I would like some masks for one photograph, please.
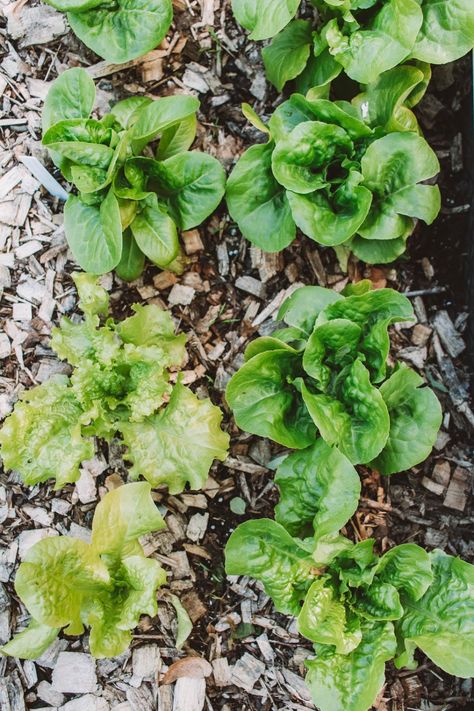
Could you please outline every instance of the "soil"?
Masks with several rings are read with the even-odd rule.
[[[208,681],[208,708],[218,711],[269,711],[314,708],[292,685],[297,682],[283,670],[304,676],[304,658],[312,647],[296,634],[292,619],[276,614],[270,602],[253,581],[226,580],[222,550],[230,533],[244,519],[272,515],[278,492],[272,484],[272,462],[282,449],[236,429],[223,396],[224,384],[241,361],[244,345],[263,328],[251,324],[257,314],[279,293],[296,282],[342,287],[345,278],[331,249],[322,249],[301,235],[278,259],[270,260],[275,273],[264,284],[264,300],[236,288],[235,281],[243,275],[262,280],[262,269],[271,263],[244,241],[223,206],[199,231],[205,249],[193,255],[181,282],[197,288],[191,305],[172,309],[180,329],[190,335],[187,371],[197,373],[192,387],[224,408],[226,429],[232,434],[231,454],[234,464],[215,465],[211,475],[218,483],[218,493],[205,491],[209,524],[198,553],[188,552],[191,575],[172,580],[171,587],[191,611],[201,607],[183,654],[214,658],[225,657],[231,666],[246,653],[264,663],[264,673],[250,692],[229,683],[220,687]],[[427,461],[412,471],[385,478],[360,466],[363,485],[361,508],[346,532],[357,540],[374,534],[380,551],[409,540],[431,549],[438,547],[474,563],[474,512],[471,495],[473,442],[471,425],[450,397],[452,372],[442,370],[431,339],[425,352],[413,345],[411,328],[393,329],[392,355],[416,364],[436,391],[444,407],[443,437]],[[417,306],[426,308],[426,322],[431,329],[435,313],[445,309],[461,334],[467,321],[467,255],[472,188],[464,146],[471,125],[472,87],[469,58],[435,70],[429,90],[416,112],[424,133],[440,158],[443,209],[432,227],[419,226],[409,241],[408,253],[392,265],[369,267],[353,260],[349,264],[350,280],[368,276],[379,286],[387,285],[404,292],[419,292]],[[190,61],[214,81],[215,90],[201,93],[200,129],[197,146],[218,156],[229,169],[242,150],[263,137],[244,120],[239,107],[246,100],[262,115],[270,115],[280,98],[264,81],[259,49],[234,23],[228,3],[215,2],[214,27],[196,27],[200,19],[199,3],[191,2],[192,11],[176,11],[174,36],[188,38],[183,50],[164,59],[163,76],[144,84],[140,64],[98,80],[98,88],[114,100],[139,92],[159,96],[179,90],[190,91],[185,72]],[[451,678],[418,653],[419,669],[411,671],[387,668],[387,684],[376,708],[380,711],[474,709],[472,681]],[[11,41],[3,28],[3,61],[11,47],[20,69],[9,85],[16,88],[28,79],[50,81],[67,66],[94,65],[99,61],[69,33],[47,45],[22,47],[22,39]],[[3,523],[1,538],[9,546],[22,531],[38,527],[21,510],[27,502],[49,511],[55,495],[50,485],[28,490],[4,472],[0,481],[7,488],[9,504],[17,515]],[[36,333],[34,323],[23,346],[23,364],[15,351],[3,361],[2,390],[13,401],[20,384],[28,388],[48,341],[47,330]],[[131,303],[150,298],[166,305],[170,289],[156,287],[159,270],[148,265],[142,279],[131,285],[109,280],[115,317],[130,314]],[[145,619],[137,632],[134,647],[151,640],[160,646],[167,665],[180,655],[173,648],[171,612],[165,603],[157,620]],[[12,153],[8,169],[22,152],[39,151],[40,125],[29,120],[29,124],[0,129],[1,150]],[[451,478],[459,468],[468,493],[458,509],[445,506],[446,489],[440,494],[427,489],[437,465],[445,463]],[[130,659],[126,656],[113,675],[99,674],[105,699],[132,704],[128,687]],[[15,262],[0,308],[0,319],[10,319],[20,281],[37,266],[29,260]],[[158,499],[186,525],[190,517],[203,509],[160,491]],[[101,450],[108,467],[96,480],[100,492],[112,472],[127,477],[116,451]],[[5,115],[21,118],[33,109],[6,89],[3,98]],[[465,351],[452,361],[461,392],[466,390],[470,368]],[[88,528],[95,504],[72,507],[67,519]],[[36,195],[59,226],[62,206],[40,187]],[[63,294],[72,289],[72,260],[55,273]],[[12,603],[11,629],[23,613],[13,590],[13,574],[6,585]],[[45,705],[21,676],[28,709]],[[157,549],[163,555],[183,549],[183,540],[169,540],[169,549]],[[212,347],[224,344],[223,356],[214,361],[207,357]],[[243,516],[231,512],[236,497],[246,503]],[[87,642],[70,639],[71,649],[87,651]],[[58,494],[67,501],[75,500],[73,485]],[[227,272],[217,246],[225,245],[229,261]],[[37,666],[38,678],[49,680],[51,669]],[[16,665],[10,660],[2,663],[5,677],[12,673]],[[263,655],[262,635],[274,655]],[[17,148],[18,131],[24,132],[24,147]],[[50,243],[34,256],[40,262]],[[18,227],[22,242],[24,225]]]

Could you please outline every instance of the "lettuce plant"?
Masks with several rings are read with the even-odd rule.
[[[403,364],[390,369],[386,366],[390,343],[387,327],[394,322],[411,320],[414,312],[407,298],[391,289],[371,290],[371,282],[363,281],[345,288],[345,296],[329,289],[313,286],[303,287],[294,292],[283,304],[277,317],[288,325],[267,337],[256,338],[246,349],[244,363],[227,385],[226,397],[239,427],[254,434],[269,438],[287,447],[305,450],[320,437],[329,445],[336,446],[352,464],[368,464],[386,475],[408,469],[424,460],[434,444],[442,419],[441,407],[436,396],[417,373]]]
[[[170,27],[173,17],[172,0],[115,0],[111,2],[106,0],[44,0],[59,11],[66,12],[71,29],[84,44],[107,61],[113,63],[124,63],[141,56],[158,46],[164,38]]]
[[[48,93],[43,110],[43,141],[66,179],[75,185],[79,194],[69,196],[64,212],[66,239],[76,260],[85,271],[98,274],[116,269],[118,275],[126,280],[135,279],[142,273],[145,256],[158,266],[175,271],[182,270],[178,230],[186,230],[198,225],[212,213],[222,199],[225,187],[225,173],[220,163],[212,156],[196,151],[188,151],[196,135],[196,113],[200,102],[192,96],[185,95],[166,97],[153,101],[146,97],[131,97],[118,103],[100,121],[90,118],[95,98],[95,84],[84,69],[70,69],[59,76]],[[154,151],[149,144],[160,138]]]
[[[436,549],[429,553],[413,543],[398,545],[381,556],[375,554],[373,538],[354,543],[339,533],[340,528],[356,510],[360,486],[356,472],[345,456],[319,439],[306,450],[289,455],[280,466],[275,479],[282,493],[273,520],[261,519],[242,523],[231,536],[226,547],[226,572],[231,575],[248,575],[260,581],[280,612],[296,616],[299,632],[314,644],[315,657],[308,660],[306,681],[316,706],[321,711],[368,711],[383,687],[385,663],[393,659],[397,667],[416,667],[413,656],[417,647],[446,672],[462,677],[474,676],[474,566]]]
[[[443,64],[458,59],[474,47],[474,6],[471,0],[312,0],[316,13],[316,22],[304,19],[294,19],[302,0],[232,0],[232,6],[237,20],[251,32],[250,37],[256,40],[274,38],[269,46],[262,51],[268,79],[281,91],[286,82],[298,77],[307,87],[326,86],[343,71],[352,79],[363,84],[373,82],[384,72],[409,59],[435,64]]]
[[[419,218],[430,225],[440,211],[439,187],[422,183],[439,172],[438,158],[423,137],[416,133],[416,121],[405,102],[410,92],[420,93],[417,87],[422,73],[417,71],[417,81],[406,68],[398,71],[392,95],[387,85],[369,87],[351,103],[316,99],[295,93],[275,110],[267,127],[245,110],[255,125],[269,133],[269,142],[250,147],[239,159],[227,183],[227,203],[230,213],[245,237],[266,251],[275,252],[287,246],[294,240],[297,226],[306,235],[321,245],[351,249],[359,258],[369,262],[389,263],[405,251],[406,242]]]
[[[119,435],[126,448],[125,458],[133,464],[129,473],[132,478],[145,477],[153,487],[166,484],[171,494],[181,492],[188,483],[194,488],[200,488],[206,479],[214,458],[225,460],[229,438],[220,428],[222,413],[209,399],[201,400],[178,380],[174,386],[170,383],[169,368],[179,368],[185,354],[185,334],[175,335],[171,316],[156,305],[134,305],[134,315],[118,323],[109,318],[102,325],[99,316],[108,312],[108,295],[91,274],[73,274],[85,319],[78,323],[63,317],[59,328],[54,328],[51,345],[61,359],[67,360],[73,368],[71,377],[60,375],[24,393],[0,431],[0,453],[6,468],[17,470],[26,484],[33,485],[54,477],[56,490],[78,479],[80,463],[94,455],[93,436],[109,441]]]
[[[36,659],[48,648],[62,629],[68,635],[82,635],[85,626],[90,627],[90,653],[96,657],[113,657],[123,652],[130,643],[133,630],[142,614],[153,616],[157,613],[156,589],[166,583],[166,575],[157,560],[145,557],[139,538],[143,535],[166,527],[164,522],[150,495],[151,486],[144,481],[125,485],[107,493],[97,507],[93,518],[91,544],[76,538],[61,536],[42,539],[29,549],[18,570],[15,581],[16,592],[31,614],[32,618],[28,627],[0,649],[1,653],[21,658]]]

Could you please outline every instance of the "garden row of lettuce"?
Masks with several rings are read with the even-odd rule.
[[[128,282],[141,275],[146,260],[179,274],[185,263],[177,234],[202,223],[226,196],[229,211],[246,238],[268,251],[278,251],[294,241],[297,228],[319,244],[334,247],[342,264],[350,252],[369,262],[390,262],[402,253],[418,219],[430,224],[440,211],[440,193],[432,181],[439,169],[438,159],[424,138],[412,109],[425,93],[431,74],[428,62],[450,62],[474,47],[474,5],[468,0],[313,0],[315,19],[295,18],[301,0],[232,0],[236,17],[255,39],[275,38],[263,52],[268,76],[278,89],[296,78],[298,91],[277,107],[267,124],[246,104],[244,115],[267,136],[267,142],[247,149],[228,178],[216,158],[190,149],[196,136],[198,100],[182,95],[153,100],[142,96],[119,101],[101,120],[94,118],[95,86],[85,69],[68,69],[52,84],[43,110],[43,141],[63,175],[75,188],[65,206],[65,234],[74,257],[86,273],[74,275],[84,319],[62,319],[50,345],[73,369],[24,393],[0,432],[1,454],[6,468],[16,470],[27,485],[53,480],[57,489],[78,479],[81,463],[94,455],[94,440],[122,440],[131,479],[146,479],[107,493],[95,511],[90,545],[66,536],[42,540],[28,551],[15,578],[16,591],[32,615],[29,626],[1,649],[4,654],[37,658],[60,632],[79,634],[90,627],[90,650],[96,657],[113,656],[126,649],[140,614],[156,614],[156,589],[167,581],[158,561],[146,559],[138,537],[165,525],[151,498],[151,487],[166,485],[171,494],[202,487],[214,459],[225,460],[230,437],[221,429],[221,410],[183,385],[177,373],[185,357],[185,336],[176,334],[172,316],[155,305],[134,305],[134,314],[118,323],[110,317],[108,296],[96,276],[112,270]],[[375,290],[364,280],[339,292],[312,286],[299,288],[279,309],[280,329],[249,344],[243,365],[229,383],[225,396],[240,428],[296,451],[282,456],[276,477],[281,496],[273,520],[246,521],[232,535],[226,547],[227,573],[258,578],[279,611],[297,616],[300,633],[315,645],[306,681],[320,711],[367,711],[383,685],[385,662],[412,667],[417,646],[445,671],[465,678],[474,674],[474,566],[439,551],[428,553],[415,544],[402,544],[380,556],[374,552],[374,539],[354,542],[340,532],[357,509],[361,485],[355,465],[365,464],[387,475],[421,464],[433,447],[442,418],[439,400],[416,372],[402,364],[388,365],[390,324],[414,319],[409,299],[390,289]],[[171,23],[171,1],[64,2],[53,5],[67,12],[73,30],[93,49],[112,61],[125,61],[157,45]],[[359,84],[338,84],[343,72]]]

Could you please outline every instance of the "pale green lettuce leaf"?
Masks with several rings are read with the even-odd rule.
[[[158,413],[139,423],[124,422],[119,425],[127,450],[126,458],[134,464],[130,472],[132,477],[144,476],[154,487],[164,484],[168,485],[170,493],[175,494],[183,491],[188,482],[193,489],[201,488],[208,475],[211,464],[215,458],[223,461],[227,455],[229,436],[219,428],[223,414],[218,407],[213,405],[209,399],[201,400],[182,384],[178,383],[172,391],[169,404]]]
[[[151,486],[146,482],[134,482],[111,491],[101,500],[95,511],[92,528],[92,545],[97,553],[123,557],[130,548],[130,544],[135,544],[139,538],[149,532],[164,529],[166,525],[151,496]]]
[[[76,481],[79,477],[79,467],[81,462],[92,457],[94,453],[93,441],[83,436],[81,426],[82,408],[68,382],[67,376],[56,376],[50,380],[24,393],[20,402],[17,403],[12,414],[6,419],[0,433],[1,454],[5,468],[18,470],[26,484],[32,485],[52,478],[56,478],[55,489],[60,489],[65,483]]]
[[[423,23],[411,54],[417,59],[434,64],[444,64],[454,61],[470,51],[474,46],[474,6],[471,0],[423,0],[422,4],[423,18]]]
[[[308,337],[313,330],[317,318],[322,311],[330,304],[344,299],[338,292],[323,287],[315,286],[305,286],[298,289],[285,300],[279,310],[277,318],[284,321],[290,326],[300,329]]]
[[[433,579],[430,557],[426,551],[416,544],[409,543],[399,545],[386,552],[381,558],[376,567],[376,579],[392,583],[397,589],[415,601],[422,597],[432,583]]]
[[[79,539],[63,536],[41,539],[29,550],[18,570],[15,580],[15,590],[36,621],[54,628],[69,626],[70,633],[77,634],[82,632],[81,610],[85,597],[97,595],[110,588],[111,580],[107,568],[89,544]]]
[[[73,272],[72,276],[78,292],[80,308],[86,316],[91,316],[101,314],[107,314],[109,307],[109,296],[106,290],[98,282],[98,277],[92,274],[81,272]]]
[[[26,629],[16,634],[12,640],[0,648],[0,653],[17,658],[34,660],[41,656],[51,645],[58,635],[60,628],[51,627],[50,625],[42,624],[32,618]]]

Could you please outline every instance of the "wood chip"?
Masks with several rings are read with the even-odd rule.
[[[447,490],[443,505],[449,508],[461,511],[464,511],[467,501],[467,496],[470,489],[471,479],[470,472],[460,467],[457,467],[454,472]]]
[[[454,358],[458,357],[466,348],[466,344],[458,332],[457,332],[451,319],[446,311],[440,309],[436,314],[433,320],[434,326],[443,345],[451,357]]]
[[[192,302],[195,293],[195,289],[189,286],[182,285],[176,283],[172,288],[168,297],[168,302],[171,306],[178,305],[188,305]]]
[[[248,692],[252,691],[255,685],[265,671],[265,664],[248,653],[245,653],[236,663],[232,669],[231,679],[232,683],[238,687],[243,689]]]
[[[97,687],[97,678],[95,662],[91,655],[83,653],[73,652],[61,652],[58,657],[52,675],[52,686],[55,691],[66,693],[90,693],[96,691]]]
[[[198,678],[182,677],[177,680],[174,692],[173,711],[201,711],[204,706],[206,695],[206,683],[204,678]]]

